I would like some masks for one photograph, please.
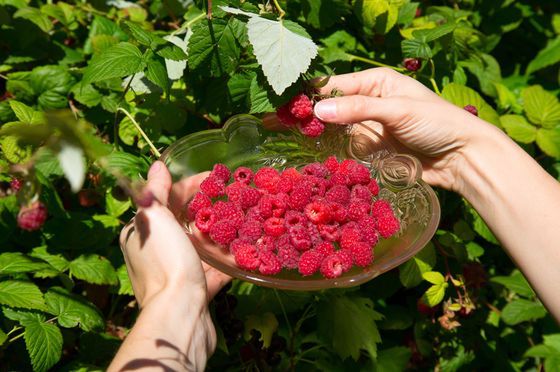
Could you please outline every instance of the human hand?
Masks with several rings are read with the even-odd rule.
[[[464,110],[444,100],[419,82],[388,68],[376,68],[359,72],[331,77],[327,85],[319,90],[324,94],[329,94],[335,88],[345,96],[323,100],[315,105],[315,115],[326,122],[345,124],[363,122],[373,127],[400,152],[412,153],[421,161],[423,168],[423,178],[428,183],[448,189],[461,192],[463,187],[462,165],[467,159],[466,153],[481,139],[496,128]]]

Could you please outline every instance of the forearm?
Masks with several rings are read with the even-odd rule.
[[[508,253],[523,272],[545,305],[556,319],[560,319],[560,184],[544,170],[524,151],[505,135],[494,128],[485,128],[480,139],[475,140],[464,157],[464,161],[461,167],[461,180],[458,191],[468,200],[486,222]]]
[[[136,323],[122,345],[110,366],[108,371],[130,371],[134,370],[151,371],[171,370],[180,371],[203,371],[209,354],[214,350],[213,338],[214,328],[206,304],[205,298],[199,300],[197,296],[189,296],[188,292],[179,293],[163,293],[151,299],[141,311]]]

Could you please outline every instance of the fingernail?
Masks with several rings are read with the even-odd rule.
[[[148,178],[157,174],[161,171],[163,164],[161,161],[157,161],[153,163],[149,170],[148,174]]]
[[[336,119],[337,113],[336,103],[331,100],[327,100],[319,102],[315,105],[314,111],[316,116],[323,121],[327,121],[331,120]]]

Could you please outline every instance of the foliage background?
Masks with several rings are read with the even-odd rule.
[[[267,82],[247,34],[246,17],[227,14],[216,6],[230,4],[274,21],[278,15],[275,4],[254,0],[213,1],[211,22],[205,16],[206,2],[185,0],[61,2],[18,0],[0,0],[0,182],[0,370],[63,370],[98,371],[106,367],[137,314],[116,235],[133,214],[132,204],[123,192],[145,173],[154,157],[129,118],[119,108],[131,114],[159,149],[186,134],[218,126],[234,113],[269,113],[301,88],[301,79],[278,97]],[[308,293],[273,291],[237,281],[212,304],[219,337],[219,348],[209,362],[209,370],[443,370],[560,370],[560,330],[477,214],[459,196],[438,189],[443,214],[439,230],[430,244],[410,262],[358,288]],[[470,0],[413,2],[406,0],[291,0],[279,2],[286,12],[284,26],[301,35],[309,36],[320,48],[306,76],[351,72],[385,64],[412,75],[459,106],[476,105],[481,117],[502,128],[555,177],[560,177],[560,106],[558,96],[560,49],[560,4],[556,1]],[[31,233],[16,228],[18,206],[37,195],[48,207],[49,219],[41,230]],[[404,57],[422,58],[423,68],[415,74],[403,70]],[[13,177],[24,178],[24,187],[16,196],[9,184]],[[278,35],[263,35],[264,43],[276,39]],[[417,305],[420,298],[434,306]],[[162,39],[172,34],[172,44]]]

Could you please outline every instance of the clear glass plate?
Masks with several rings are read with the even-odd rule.
[[[427,244],[436,231],[440,217],[440,207],[436,195],[430,186],[421,180],[421,164],[411,155],[397,154],[375,131],[362,124],[343,126],[329,125],[323,135],[317,139],[306,138],[295,132],[276,132],[265,129],[260,120],[250,115],[237,115],[228,120],[222,129],[202,131],[183,137],[168,147],[161,157],[176,180],[210,170],[215,163],[222,163],[233,169],[243,165],[255,169],[265,166],[271,166],[281,169],[323,160],[330,155],[336,155],[339,159],[353,158],[368,166],[383,189],[378,197],[390,200],[401,222],[402,228],[398,235],[386,240],[381,240],[375,248],[375,259],[369,267],[363,268],[356,267],[336,279],[326,279],[319,274],[303,278],[297,271],[284,271],[274,276],[267,276],[254,272],[245,271],[237,267],[231,254],[226,250],[210,244],[209,239],[195,228],[192,222],[184,220],[186,232],[196,248],[202,260],[228,275],[263,286],[294,290],[314,290],[337,287],[348,287],[358,285],[394,268],[410,259]]]

